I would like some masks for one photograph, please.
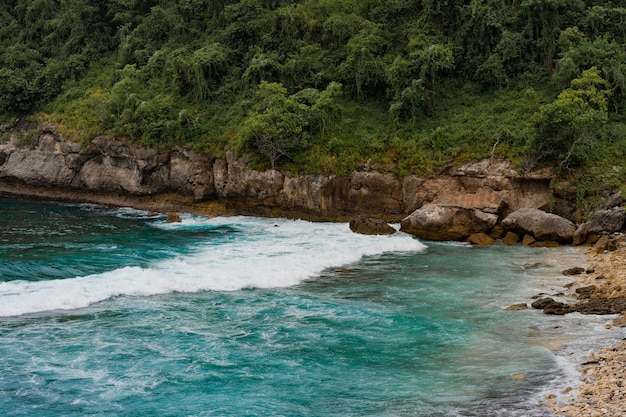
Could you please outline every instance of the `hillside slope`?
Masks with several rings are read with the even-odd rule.
[[[71,1],[7,0],[0,7],[0,122],[5,130],[18,119],[49,123],[69,138],[86,142],[101,134],[128,138],[147,147],[164,148],[180,145],[202,152],[221,153],[224,147],[253,156],[253,165],[314,173],[349,173],[359,164],[367,161],[398,176],[432,173],[451,161],[464,162],[494,155],[510,159],[521,169],[547,163],[568,174],[579,167],[611,173],[604,181],[619,183],[625,178],[626,125],[624,121],[626,85],[626,11],[619,1],[591,0],[445,0],[340,1],[232,0],[81,0]]]

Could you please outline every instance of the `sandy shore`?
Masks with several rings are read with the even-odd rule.
[[[578,395],[570,399],[568,404],[557,404],[556,395],[551,395],[546,403],[553,411],[555,415],[570,417],[622,417],[626,415],[626,383],[623,379],[626,375],[626,341],[621,341],[615,345],[601,349],[590,356],[588,361],[581,366],[581,385],[577,388]],[[595,295],[604,298],[626,297],[626,245],[622,242],[617,250],[598,253],[591,248],[586,252],[590,263],[589,268],[593,273],[579,275],[578,287],[588,286],[592,285],[596,286]],[[626,318],[623,313],[608,326],[626,326]]]

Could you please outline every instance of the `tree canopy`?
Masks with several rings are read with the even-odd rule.
[[[520,162],[533,158],[539,163],[582,165],[607,156],[592,150],[607,144],[626,143],[624,122],[626,95],[626,9],[618,0],[307,0],[5,0],[0,8],[0,124],[24,116],[55,124],[68,135],[85,140],[103,133],[129,138],[150,147],[182,145],[217,154],[225,146],[252,155],[260,165],[290,169],[342,172],[369,158],[399,174],[422,171],[450,161],[484,157],[496,153]]]

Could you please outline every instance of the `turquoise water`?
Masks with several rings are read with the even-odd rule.
[[[406,234],[376,237],[351,234],[346,224],[241,217],[207,218],[185,215],[181,224],[165,224],[165,216],[150,216],[144,212],[87,205],[54,204],[0,199],[0,416],[551,416],[540,404],[546,393],[567,383],[572,374],[564,358],[574,346],[564,332],[587,338],[596,331],[581,316],[568,319],[545,316],[537,311],[509,312],[503,308],[561,283],[560,270],[583,257],[571,249],[550,250],[497,246],[480,249],[458,244],[423,243]]]

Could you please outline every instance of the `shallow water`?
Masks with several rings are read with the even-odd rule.
[[[557,292],[568,281],[559,271],[584,259],[571,247],[553,250],[498,246],[477,248],[458,244],[423,243],[406,234],[374,237],[352,234],[346,224],[238,217],[208,219],[184,214],[181,224],[166,224],[164,216],[152,217],[141,211],[91,206],[0,200],[0,358],[0,415],[15,416],[83,415],[236,416],[551,416],[540,404],[546,393],[572,383],[574,364],[599,343],[614,336],[601,329],[605,319],[575,315],[554,318],[533,310],[512,313],[503,309],[540,292]]]

